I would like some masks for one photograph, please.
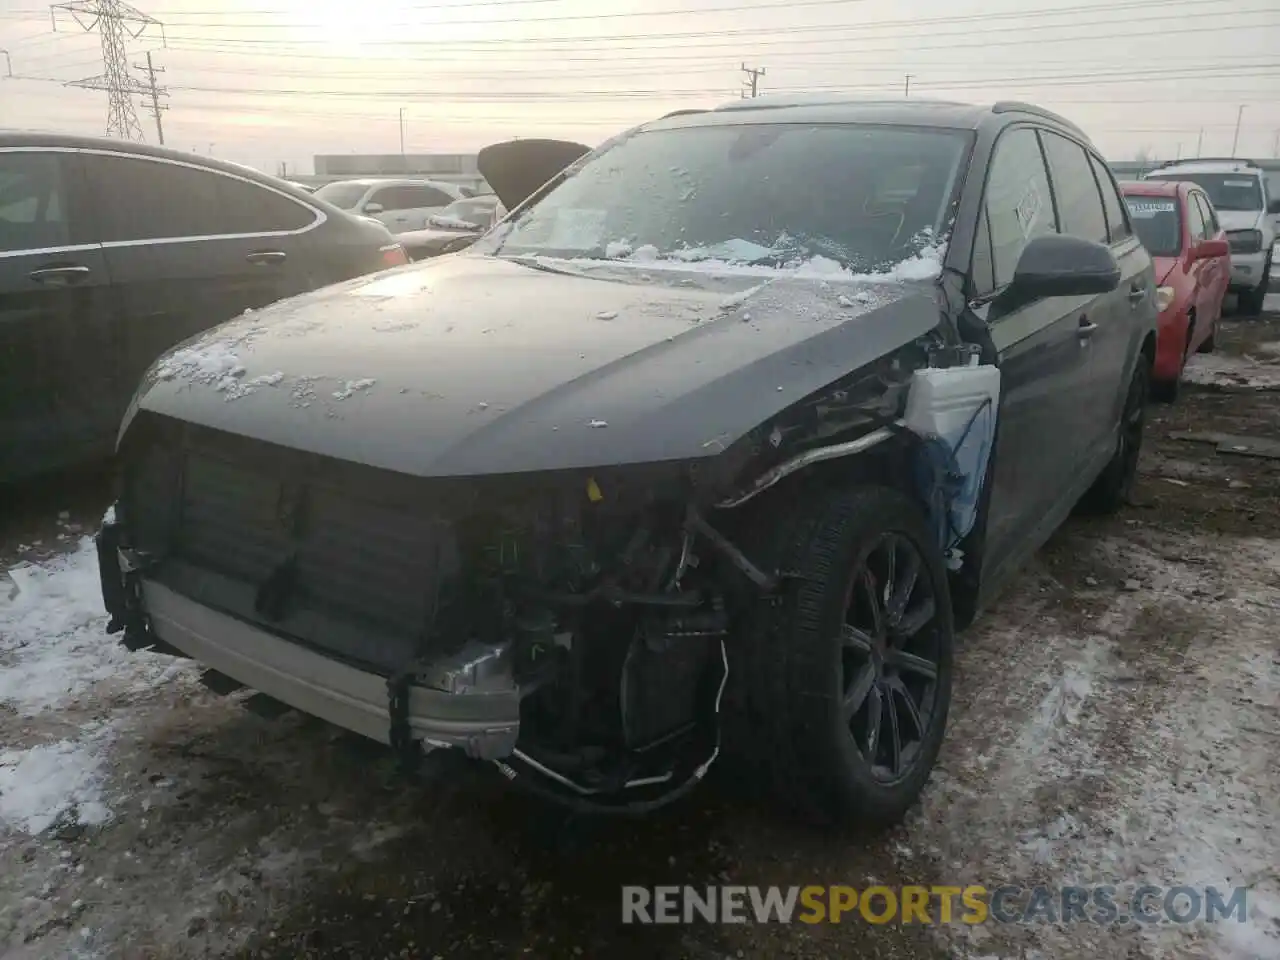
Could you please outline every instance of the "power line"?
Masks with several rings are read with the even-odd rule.
[[[103,73],[95,77],[71,82],[70,86],[106,91],[108,95],[107,135],[129,140],[142,140],[143,136],[132,98],[133,94],[145,91],[145,87],[130,75],[125,36],[139,37],[148,27],[160,23],[121,0],[71,0],[51,6],[50,11],[55,31],[58,11],[66,13],[88,33],[97,27],[101,44]]]

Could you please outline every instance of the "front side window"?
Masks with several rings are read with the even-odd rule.
[[[259,186],[206,169],[141,158],[110,155],[87,155],[95,194],[100,207],[103,242],[117,242],[208,237],[243,234],[283,232],[302,228],[315,220],[315,214],[303,205]]]
[[[43,249],[69,245],[71,241],[63,169],[64,157],[56,153],[9,152],[0,154],[0,252]]]
[[[1190,239],[1193,246],[1208,238],[1208,225],[1199,206],[1195,201],[1194,195],[1188,195],[1187,207],[1188,213],[1188,227]]]
[[[1175,197],[1130,195],[1125,197],[1134,228],[1140,240],[1152,256],[1171,257],[1179,255],[1182,247],[1182,224],[1178,201]]]
[[[1148,175],[1146,179],[1195,183],[1206,192],[1217,209],[1229,211],[1261,211],[1263,207],[1263,196],[1259,177],[1247,174],[1193,173],[1160,173]]]
[[[495,250],[501,255],[538,255],[599,260],[617,258],[736,262],[783,268],[820,258],[858,272],[875,270],[905,260],[942,236],[947,228],[952,195],[972,139],[962,131],[867,125],[751,123],[660,129],[625,136],[584,163],[534,205],[522,210]]]
[[[1220,225],[1212,205],[1208,200],[1207,196],[1198,192],[1193,192],[1191,196],[1199,207],[1206,223],[1208,227],[1208,237],[1216,236],[1220,229]]]
[[[1079,144],[1053,133],[1045,131],[1041,133],[1048,161],[1060,222],[1060,233],[1106,244],[1110,241],[1100,190],[1087,154]]]
[[[990,242],[990,264],[993,286],[991,290],[981,289],[980,279],[975,276],[978,294],[989,293],[1011,282],[1019,259],[1027,244],[1036,237],[1057,232],[1057,225],[1048,176],[1036,131],[1029,128],[1015,128],[1004,133],[997,142],[989,171],[983,210]]]

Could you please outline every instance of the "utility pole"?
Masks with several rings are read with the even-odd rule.
[[[149,50],[146,55],[146,66],[135,65],[136,69],[145,71],[149,79],[149,91],[151,103],[150,109],[155,119],[159,145],[165,145],[161,114],[169,107],[160,105],[159,98],[163,96],[169,96],[164,88],[157,85],[156,74],[166,72],[164,67],[157,68],[153,65],[151,52]]]
[[[13,75],[11,58],[10,57],[9,51],[0,49],[0,55],[4,56],[6,63],[8,77],[12,77]]]
[[[1236,156],[1242,116],[1245,108],[1244,104],[1239,106],[1235,128],[1231,153],[1232,158]]]
[[[909,97],[910,85],[911,80],[913,75],[909,73],[905,75],[904,92],[904,98]]]
[[[1197,140],[1196,153],[1196,157],[1198,158],[1202,156],[1202,147],[1204,132],[1203,126],[1199,131]]]
[[[402,166],[404,166],[405,150],[405,108],[401,107],[399,111],[400,152],[402,159]]]
[[[765,68],[749,68],[744,62],[741,66],[741,71],[749,78],[745,81],[743,97],[755,98],[758,94],[758,90],[759,78],[765,76],[766,72]]]
[[[57,30],[57,16],[59,12],[67,13],[85,32],[91,32],[96,28],[100,36],[104,72],[97,76],[69,83],[68,86],[107,91],[108,96],[107,135],[129,140],[142,140],[143,136],[132,96],[149,94],[152,90],[129,73],[127,38],[138,39],[149,26],[161,26],[160,22],[122,0],[71,0],[50,7],[53,30]]]
[[[1273,141],[1272,157],[1280,160],[1280,129],[1276,129]]]

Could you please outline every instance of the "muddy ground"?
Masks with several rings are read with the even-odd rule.
[[[1071,521],[963,639],[950,730],[935,777],[907,823],[886,834],[834,838],[807,830],[747,802],[723,774],[688,800],[645,821],[583,821],[540,807],[485,770],[442,768],[408,786],[374,747],[296,715],[266,720],[198,686],[192,668],[150,655],[123,655],[101,631],[91,557],[80,544],[110,499],[102,475],[83,474],[5,494],[0,504],[0,569],[16,565],[25,594],[0,584],[0,950],[6,957],[269,958],[796,958],[1229,957],[1244,960],[1280,956],[1280,670],[1280,459],[1240,456],[1183,434],[1212,432],[1280,439],[1280,397],[1263,375],[1280,367],[1280,313],[1222,325],[1218,354],[1174,407],[1152,407],[1135,503],[1112,519]],[[1246,885],[1251,894],[1245,923],[1152,927],[1091,925],[873,926],[856,919],[837,926],[620,926],[622,884],[1106,884]]]

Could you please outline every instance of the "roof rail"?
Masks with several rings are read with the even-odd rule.
[[[1187,157],[1163,162],[1156,165],[1153,170],[1167,167],[1198,163],[1240,163],[1248,167],[1260,169],[1257,163],[1253,159],[1234,157]]]
[[[1009,100],[996,102],[992,107],[992,111],[997,114],[1012,112],[1027,113],[1051,120],[1078,132],[1087,137],[1084,132],[1077,124],[1054,112],[1025,102]]]

